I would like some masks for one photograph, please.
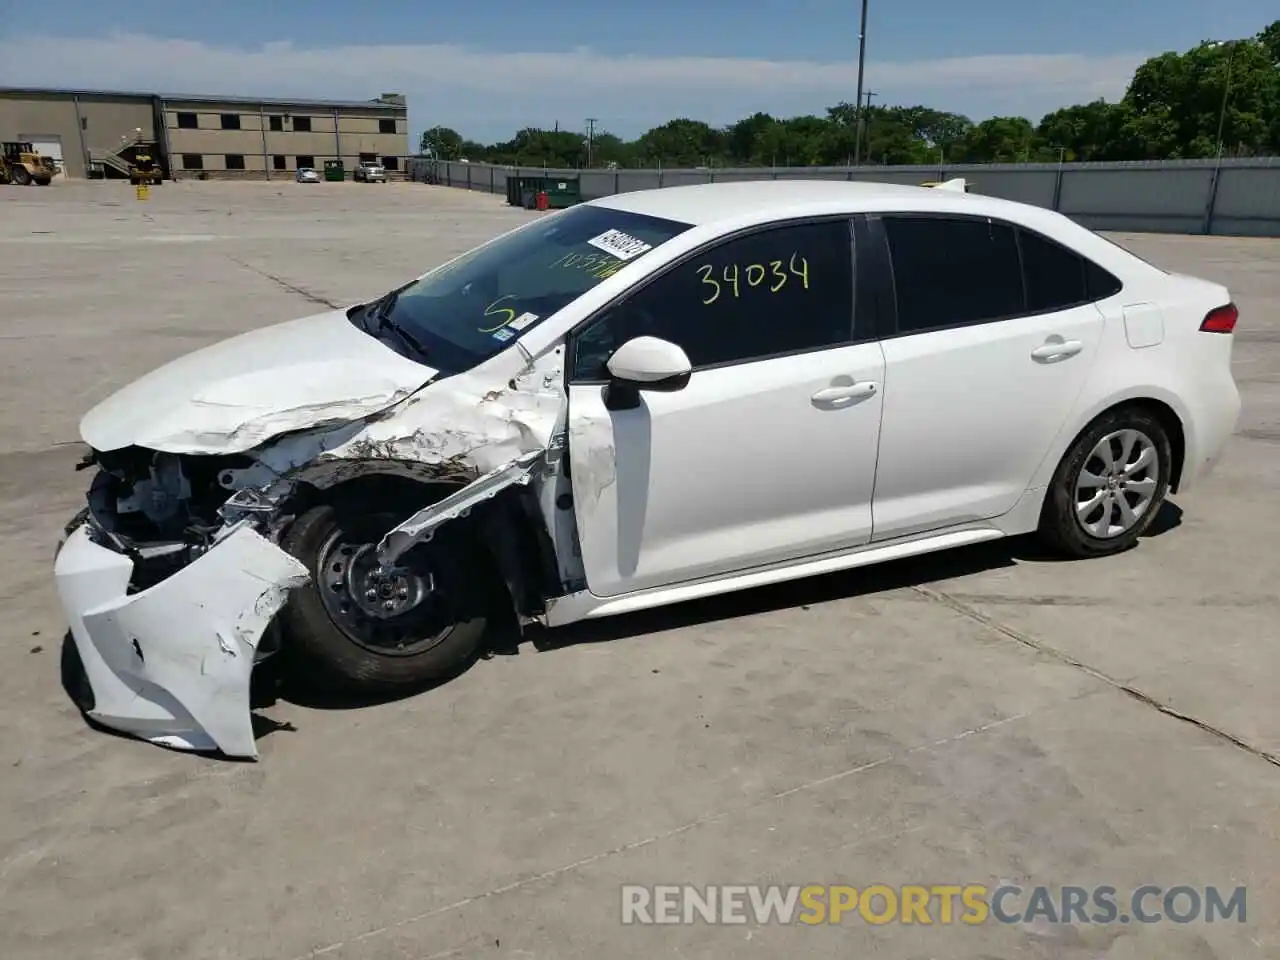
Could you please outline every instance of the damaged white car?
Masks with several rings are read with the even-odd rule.
[[[255,331],[170,362],[93,408],[80,425],[93,475],[86,509],[71,522],[56,557],[56,581],[74,639],[80,708],[101,724],[170,746],[256,757],[248,691],[254,665],[287,646],[291,662],[360,689],[404,688],[449,675],[475,655],[496,620],[561,624],[1038,530],[1066,553],[1102,556],[1131,546],[1152,521],[1167,490],[1186,487],[1216,461],[1240,411],[1229,364],[1236,311],[1222,286],[1163,272],[1053,212],[970,194],[868,183],[768,182],[686,187],[613,196],[536,219],[372,302]]]

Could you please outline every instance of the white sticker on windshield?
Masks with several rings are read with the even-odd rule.
[[[507,326],[508,329],[516,331],[522,330],[534,323],[539,319],[538,315],[530,312],[526,312],[512,320]]]
[[[632,259],[652,249],[652,245],[614,228],[586,242],[624,261]]]

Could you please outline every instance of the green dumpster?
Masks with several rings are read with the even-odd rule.
[[[574,205],[582,202],[581,188],[578,177],[558,178],[540,174],[534,175],[508,176],[506,182],[508,204],[529,209],[535,209],[538,194],[544,192],[548,195],[548,209],[558,209]]]
[[[512,176],[508,175],[506,183],[507,189],[507,201],[509,205],[532,209],[534,204],[534,198],[538,192],[544,189],[547,179],[540,175],[534,175]]]
[[[507,201],[508,205],[517,206],[521,205],[522,178],[509,174],[506,176],[506,187]]]
[[[547,178],[541,188],[548,194],[548,209],[560,209],[572,206],[582,202],[581,184],[578,177],[561,178]]]
[[[341,182],[345,180],[345,167],[342,160],[326,160],[324,163],[324,179],[329,182]]]

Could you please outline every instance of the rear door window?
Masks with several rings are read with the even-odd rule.
[[[897,332],[908,333],[980,323],[1018,315],[1025,310],[1022,274],[1015,231],[1011,225],[976,217],[964,218],[893,214],[881,218],[890,250],[897,307]]]

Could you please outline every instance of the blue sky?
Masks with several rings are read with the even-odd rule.
[[[169,0],[59,0],[49,4],[22,4],[22,16],[0,19],[0,84],[83,86],[186,92],[366,99],[391,90],[408,95],[413,128],[443,123],[479,140],[505,139],[525,124],[580,128],[586,116],[599,117],[601,127],[628,137],[673,116],[693,116],[719,125],[760,109],[782,115],[816,112],[841,99],[852,99],[855,85],[859,0],[652,0],[627,5],[596,0],[479,0],[469,3],[422,0],[228,0],[200,5]],[[871,0],[868,28],[867,86],[881,94],[875,102],[924,103],[981,118],[995,114],[1038,116],[1063,104],[1120,95],[1134,66],[1148,55],[1209,39],[1252,35],[1279,14],[1275,0],[964,0]]]

